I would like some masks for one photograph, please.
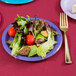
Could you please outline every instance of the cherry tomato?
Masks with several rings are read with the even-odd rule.
[[[8,35],[12,37],[14,37],[16,33],[16,29],[13,28],[15,27],[10,27],[8,31]]]
[[[33,45],[35,41],[34,36],[30,34],[26,36],[26,43],[29,45]]]
[[[44,20],[40,20],[44,23],[46,22]]]

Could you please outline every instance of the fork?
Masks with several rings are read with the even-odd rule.
[[[61,31],[65,32],[64,33],[65,43],[65,63],[69,63],[68,64],[72,63],[72,61],[70,55],[68,44],[67,36],[66,32],[68,31],[68,19],[66,14],[62,13],[60,13],[60,27]]]

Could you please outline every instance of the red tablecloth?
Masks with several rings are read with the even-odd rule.
[[[14,5],[6,4],[2,2],[0,2],[0,13],[2,17],[2,22],[0,24],[0,76],[76,76],[76,34],[75,36],[76,32],[76,21],[70,18],[69,19],[69,30],[67,34],[68,34],[69,47],[70,49],[72,59],[73,63],[70,65],[66,65],[64,62],[64,42],[60,50],[53,56],[43,61],[37,62],[26,62],[15,59],[8,54],[4,49],[2,45],[2,36],[3,32],[8,25],[12,22],[14,21],[14,19],[17,15],[18,14],[23,16],[30,15],[32,18],[35,14],[36,15],[40,18],[43,18],[50,21],[54,23],[59,27],[59,13],[63,11],[61,10],[60,5],[60,0],[34,0],[36,1],[27,4],[21,5]]]

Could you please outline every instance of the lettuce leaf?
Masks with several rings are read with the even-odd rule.
[[[11,45],[8,47],[12,48],[13,48],[13,47],[16,43],[17,42],[17,38],[18,34],[16,33],[13,41],[8,40],[6,43]]]
[[[37,50],[37,55],[43,57],[41,58],[45,58],[46,57],[46,53],[47,53],[54,48],[54,46],[57,42],[52,39],[51,36],[51,32],[52,31],[48,30],[48,41],[47,41],[39,46]]]
[[[47,40],[47,37],[45,37],[39,33],[36,38],[36,41],[38,39],[42,39]]]
[[[18,26],[20,26],[20,30],[23,30],[25,32],[23,33],[28,33],[28,29],[26,27],[27,21],[28,23],[27,19],[21,16],[17,15],[17,18],[14,19],[17,21]]]
[[[18,40],[14,45],[12,48],[12,50],[11,55],[15,55],[16,56],[17,55],[19,50],[20,50],[21,46],[21,38],[22,34],[20,34],[22,33],[18,34]]]
[[[31,49],[29,55],[28,54],[29,57],[33,56],[37,54],[37,46],[31,46]]]

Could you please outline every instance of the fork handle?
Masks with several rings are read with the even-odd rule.
[[[71,59],[69,50],[67,37],[66,32],[64,32],[65,42],[65,63],[69,63],[68,64],[72,63],[72,60]]]

